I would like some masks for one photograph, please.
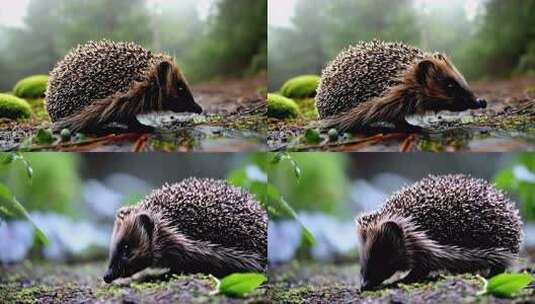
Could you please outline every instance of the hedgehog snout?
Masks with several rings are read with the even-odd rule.
[[[484,109],[487,107],[487,101],[485,99],[479,98],[476,100],[476,104],[480,105],[479,106],[479,108]]]
[[[116,280],[116,276],[115,276],[113,271],[112,268],[109,268],[106,272],[103,278],[104,282],[109,283],[111,283],[115,278]]]
[[[200,114],[204,113],[203,112],[203,110],[201,106],[195,103],[193,105],[193,113]]]

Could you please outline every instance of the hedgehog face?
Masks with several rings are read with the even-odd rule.
[[[118,213],[114,227],[110,248],[108,269],[103,279],[107,284],[118,278],[130,276],[152,265],[152,259],[151,246],[154,227],[154,222],[150,215],[144,213],[134,214],[132,213],[124,214],[124,209]]]
[[[420,88],[419,111],[433,111],[437,112],[443,110],[459,112],[471,109],[478,109],[486,107],[486,101],[482,99],[477,99],[471,89],[462,75],[444,55],[439,54],[435,54],[432,58],[424,60],[418,63],[416,70],[416,78]]]
[[[403,232],[399,225],[390,221],[382,224],[378,227],[369,228],[365,231],[361,232],[361,252],[360,256],[361,274],[361,290],[369,290],[375,288],[399,270],[404,263],[406,254],[404,243]]]
[[[158,83],[163,94],[163,99],[164,109],[179,113],[183,112],[196,113],[200,114],[203,110],[195,101],[191,92],[184,78],[178,70],[175,65],[167,61],[163,61],[158,68]]]

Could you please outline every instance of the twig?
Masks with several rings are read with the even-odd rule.
[[[63,143],[56,145],[41,145],[29,147],[28,150],[29,152],[46,150],[57,149],[67,149],[65,150],[80,148],[87,146],[92,145],[100,144],[108,142],[115,142],[134,139],[138,138],[144,134],[132,133],[127,134],[119,134],[121,135],[111,134],[103,137],[91,139],[82,142],[72,143]]]
[[[138,138],[138,139],[135,143],[133,148],[133,152],[139,152],[143,151],[149,138],[150,137],[146,134],[145,134]]]
[[[291,150],[298,151],[302,151],[318,149],[324,149],[335,150],[341,148],[347,147],[349,146],[355,148],[355,146],[360,146],[364,144],[368,144],[374,142],[384,141],[396,139],[405,138],[407,134],[401,133],[394,133],[385,135],[381,133],[370,137],[339,143],[332,143],[321,145],[304,145],[293,147],[292,146]],[[279,151],[287,149],[287,145],[286,147],[281,147],[275,151]]]
[[[417,134],[411,134],[404,140],[400,146],[400,152],[408,152],[411,150],[415,143],[417,138]]]

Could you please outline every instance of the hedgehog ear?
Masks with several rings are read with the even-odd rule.
[[[172,75],[172,71],[173,69],[171,63],[168,61],[163,61],[159,64],[158,69],[158,82],[161,88],[162,87],[167,87],[168,84],[171,79]]]
[[[403,244],[403,240],[404,234],[402,228],[396,223],[392,221],[388,221],[383,224],[382,225],[383,234],[386,239],[392,242],[396,247],[397,248],[402,246]]]
[[[149,236],[149,238],[152,238],[152,236],[154,229],[154,222],[150,215],[146,213],[141,213],[136,216],[136,221],[140,227],[142,227]]]
[[[416,77],[419,84],[424,85],[427,83],[427,79],[429,74],[435,69],[435,64],[433,61],[429,60],[424,60],[420,62],[419,61],[416,72]]]

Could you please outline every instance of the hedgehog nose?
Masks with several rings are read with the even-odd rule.
[[[485,109],[487,107],[487,103],[485,99],[479,98],[476,101],[476,102],[480,108]]]
[[[196,105],[196,107],[194,111],[194,113],[201,114],[203,111],[202,107],[198,105]]]
[[[112,270],[110,269],[109,269],[104,276],[103,279],[106,283],[111,283],[113,280],[114,279]]]

